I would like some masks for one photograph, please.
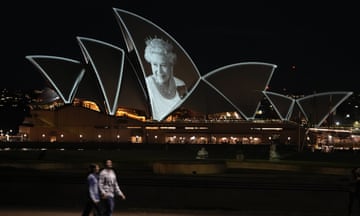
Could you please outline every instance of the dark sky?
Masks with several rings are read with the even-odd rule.
[[[321,5],[307,4],[303,1],[292,1],[288,3],[268,1],[235,1],[231,0],[211,1],[190,1],[110,0],[46,0],[18,1],[14,0],[2,4],[1,23],[2,62],[0,87],[27,89],[40,88],[45,81],[34,66],[25,59],[25,55],[52,55],[81,60],[82,58],[76,36],[88,37],[110,43],[125,49],[120,30],[115,18],[112,8],[124,9],[137,14],[155,23],[176,39],[189,54],[202,75],[225,65],[249,61],[272,63],[278,66],[270,82],[270,90],[279,92],[285,89],[291,93],[308,93],[330,91],[349,91],[360,92],[360,84],[358,76],[359,68],[357,64],[359,57],[359,35],[358,31],[360,16],[354,4],[344,2]]]

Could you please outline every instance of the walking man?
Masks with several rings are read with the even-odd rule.
[[[124,194],[121,190],[118,184],[116,174],[113,169],[111,160],[106,160],[104,169],[100,172],[99,179],[99,187],[101,195],[103,212],[103,216],[112,216],[113,210],[114,212],[115,203],[114,198],[115,200],[115,196],[120,196],[124,201],[126,198]]]

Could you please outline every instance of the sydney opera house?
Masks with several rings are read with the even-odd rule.
[[[224,66],[207,73],[200,73],[190,56],[186,51],[171,35],[149,20],[128,11],[114,8],[114,14],[122,33],[126,48],[118,47],[103,41],[85,37],[76,37],[82,56],[77,60],[64,57],[44,55],[30,55],[26,57],[40,72],[49,85],[49,91],[44,92],[38,103],[33,105],[30,117],[26,118],[19,131],[27,141],[66,142],[100,142],[163,143],[226,143],[233,144],[240,143],[247,144],[268,143],[275,139],[280,143],[299,144],[308,139],[318,139],[307,136],[309,128],[320,129],[337,107],[353,93],[340,91],[318,93],[300,97],[294,97],[270,91],[267,88],[276,69],[276,64],[261,62],[242,62]],[[156,78],[157,71],[170,71],[172,80],[167,83],[176,90],[170,91],[156,85],[157,81],[167,76]],[[273,114],[271,118],[262,114],[271,110]],[[263,109],[264,100],[270,109]],[[153,56],[147,56],[151,46]],[[166,59],[162,55],[172,56]]]

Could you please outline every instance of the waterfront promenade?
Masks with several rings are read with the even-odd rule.
[[[88,162],[101,162],[105,158],[112,158],[119,177],[119,181],[123,191],[127,194],[127,201],[117,200],[114,216],[127,215],[171,215],[175,216],[184,215],[236,215],[251,216],[288,215],[292,216],[301,215],[305,216],[320,215],[346,215],[348,200],[348,175],[352,166],[357,166],[356,162],[349,165],[349,155],[319,155],[318,159],[326,157],[327,161],[311,161],[314,155],[305,155],[308,161],[281,160],[275,161],[247,159],[243,161],[238,161],[233,158],[224,158],[230,167],[224,173],[201,175],[195,173],[191,175],[160,175],[153,172],[151,166],[155,159],[168,160],[163,154],[162,150],[155,150],[123,149],[110,151],[70,151],[62,150],[58,151],[36,152],[29,151],[21,152],[0,152],[0,190],[2,194],[0,198],[0,215],[66,215],[80,215],[84,202],[86,191],[85,179]],[[185,153],[177,151],[173,152],[171,148],[165,151],[167,157],[181,159],[179,155]],[[187,155],[184,160],[189,161],[191,155]],[[225,148],[222,155],[228,155]],[[210,151],[210,157],[216,154]]]

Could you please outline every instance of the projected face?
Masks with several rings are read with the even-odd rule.
[[[169,62],[168,58],[165,56],[160,54],[154,53],[153,55],[152,53],[151,63],[150,61],[154,81],[159,85],[165,85],[169,83],[169,82],[173,77],[173,66],[171,62]]]
[[[173,51],[173,46],[165,40],[158,38],[147,39],[146,43],[145,52],[144,56],[146,61],[151,65],[151,75],[146,77],[146,81],[149,93],[151,105],[152,109],[153,119],[159,120],[173,110],[181,99],[183,98],[187,91],[186,86],[184,81],[174,76],[173,69],[176,59],[176,55]]]

